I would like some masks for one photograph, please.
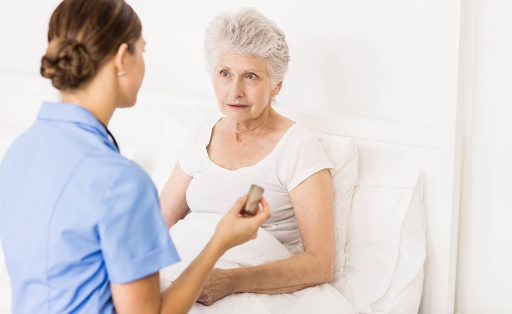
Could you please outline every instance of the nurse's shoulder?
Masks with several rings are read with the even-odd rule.
[[[84,159],[79,170],[84,179],[91,182],[92,184],[103,185],[103,189],[135,189],[154,190],[157,197],[156,189],[151,179],[139,165],[133,161],[126,158],[118,153],[96,149],[90,151]]]

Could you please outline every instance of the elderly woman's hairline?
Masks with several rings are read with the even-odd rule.
[[[205,54],[208,70],[211,73],[215,67],[219,54],[225,51],[232,51],[244,55],[252,55],[264,58],[267,66],[267,70],[271,78],[273,86],[282,81],[287,71],[289,59],[288,50],[288,46],[285,40],[284,33],[270,20],[257,11],[251,8],[246,8],[234,13],[221,13],[214,18],[205,32]]]
[[[211,76],[218,63],[219,55],[226,53],[232,53],[241,55],[246,56],[259,57],[263,59],[265,63],[266,70],[271,80],[272,87],[274,87],[285,79],[283,77],[279,79],[275,78],[272,70],[271,61],[269,55],[258,54],[257,52],[242,52],[232,48],[223,47],[221,46],[213,51],[211,55],[210,61],[208,65],[208,70]]]

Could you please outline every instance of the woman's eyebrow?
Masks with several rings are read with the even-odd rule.
[[[256,69],[249,69],[242,71],[245,73],[253,72],[254,73],[258,73],[262,72],[262,70]]]
[[[259,74],[265,71],[263,69],[253,68],[247,68],[249,69],[244,69],[238,72],[239,73],[243,74],[252,73]],[[220,64],[215,67],[215,70],[222,70],[220,69],[228,70],[232,71],[232,70],[229,66],[221,64]]]

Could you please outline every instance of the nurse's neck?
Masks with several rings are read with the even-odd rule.
[[[104,75],[101,70],[94,78],[83,87],[79,89],[65,91],[61,91],[61,98],[62,102],[78,105],[88,110],[101,122],[106,126],[107,126],[117,105],[117,96],[115,92],[115,83],[110,75]]]
[[[87,97],[77,97],[77,95],[70,94],[66,94],[62,93],[62,102],[77,105],[82,107],[86,109],[94,115],[96,119],[98,119],[103,125],[107,126],[113,114],[114,107],[96,100],[95,99],[91,99]]]

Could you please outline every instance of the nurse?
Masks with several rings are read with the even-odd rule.
[[[12,313],[159,313],[186,313],[196,299],[209,272],[217,260],[227,249],[255,237],[258,228],[269,216],[268,204],[262,199],[260,212],[253,218],[240,217],[239,212],[245,199],[241,197],[219,223],[213,237],[197,258],[167,290],[160,294],[158,270],[179,260],[160,213],[157,193],[150,179],[140,167],[120,155],[116,142],[107,125],[116,108],[133,106],[144,75],[144,40],[141,34],[141,23],[135,12],[122,0],[63,0],[54,11],[49,25],[47,50],[41,61],[41,72],[60,92],[62,101],[58,103],[44,102],[34,124],[12,144],[0,165],[0,233],[13,290]]]

